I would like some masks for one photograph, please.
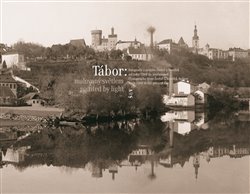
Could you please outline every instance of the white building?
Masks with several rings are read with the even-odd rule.
[[[136,49],[141,47],[142,45],[143,44],[135,39],[134,41],[123,41],[119,40],[116,44],[116,50],[123,50],[121,51],[128,49],[130,47],[132,47]]]
[[[14,52],[10,52],[8,53],[2,54],[2,59],[1,66],[2,66],[4,62],[4,60],[7,66],[7,68],[12,68],[14,67],[25,70],[27,69],[25,65],[26,65],[24,57],[24,55]]]
[[[148,50],[146,47],[142,47],[138,48],[129,47],[127,50],[127,55],[131,56],[132,60],[148,61],[152,59],[153,57],[152,53],[149,48]]]
[[[194,85],[193,85],[188,82],[184,81],[180,81],[176,83],[174,83],[174,94],[177,95],[186,95],[191,94],[194,90],[195,89]]]
[[[203,48],[201,49],[199,49],[198,53],[207,57],[211,60],[227,60],[229,58],[229,54],[228,51],[227,51],[220,49],[214,48],[210,48],[209,44],[205,44],[207,45]]]

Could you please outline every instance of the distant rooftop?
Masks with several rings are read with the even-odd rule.
[[[173,42],[172,39],[166,39],[158,43],[158,45],[163,44],[169,44]]]
[[[1,74],[0,77],[0,82],[3,83],[17,83],[17,81],[13,78],[11,74]]]
[[[246,52],[248,51],[240,48],[233,47],[235,48],[229,48],[229,51],[235,51],[242,52]]]
[[[70,39],[70,44],[75,46],[78,47],[86,47],[86,44],[84,39],[72,39],[71,41]]]

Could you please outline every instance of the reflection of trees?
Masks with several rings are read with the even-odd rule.
[[[60,130],[56,129],[43,129],[39,134],[38,132],[34,133],[29,137],[17,143],[15,146],[31,145],[31,149],[28,151],[28,155],[22,165],[26,165],[43,164],[59,166],[64,165],[74,167],[84,167],[88,162],[101,161],[119,161],[127,157],[127,156],[134,148],[138,138],[134,131],[130,132],[126,131],[124,128],[120,128],[116,125],[105,124],[97,127],[94,133],[87,133],[86,129],[75,130],[67,127]]]
[[[229,115],[219,114],[215,119],[209,122],[210,129],[204,130],[193,130],[187,135],[183,136],[176,133],[174,135],[174,145],[171,154],[174,163],[178,163],[184,165],[185,161],[188,161],[190,157],[196,153],[199,153],[208,150],[208,148],[212,146],[229,147],[233,145],[237,145],[237,147],[249,147],[250,143],[250,126],[248,122],[240,122],[236,120],[233,116]],[[162,157],[169,155],[169,145],[165,145],[167,146],[160,152],[159,156]]]
[[[154,162],[161,158],[167,158],[171,153],[171,160],[173,164],[178,163],[183,166],[193,154],[205,151],[212,146],[217,146],[226,147],[234,145],[238,147],[249,147],[250,131],[249,126],[249,122],[239,122],[229,115],[227,120],[223,115],[219,116],[209,123],[210,129],[204,130],[192,130],[189,134],[184,136],[174,133],[173,135],[174,141],[172,148],[170,144],[170,129],[167,123],[163,123],[158,120],[141,121],[140,124],[132,120],[122,123],[108,123],[95,126],[90,126],[90,131],[85,128],[77,130],[67,127],[56,129],[45,128],[39,132],[35,132],[28,137],[16,143],[14,146],[18,147],[30,145],[31,149],[27,151],[27,154],[24,161],[15,166],[22,168],[32,165],[42,165],[65,166],[71,167],[84,168],[87,163],[91,163],[95,168],[107,168],[118,165],[122,160],[126,160],[128,155],[140,145],[145,145],[154,151],[155,155],[146,159],[151,161],[151,173],[148,178],[155,179],[154,166]]]

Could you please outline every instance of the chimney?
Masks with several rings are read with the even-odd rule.
[[[169,69],[169,96],[172,96],[173,90],[173,74],[172,69]]]
[[[114,35],[114,28],[112,26],[111,31],[111,35]]]
[[[153,47],[153,33],[151,33],[150,46],[152,49]]]

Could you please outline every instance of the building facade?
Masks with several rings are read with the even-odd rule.
[[[153,55],[150,49],[145,48],[147,47],[143,47],[137,48],[129,47],[127,50],[127,55],[131,56],[132,60],[148,61],[152,59],[153,57]]]
[[[187,45],[182,37],[181,37],[178,42],[179,43],[175,43],[172,39],[166,39],[158,43],[157,45],[160,50],[165,50],[170,54],[175,53],[173,52],[179,51],[183,49],[188,49],[188,45]]]
[[[20,54],[16,52],[8,52],[1,55],[1,67],[5,61],[7,68],[16,68],[24,70],[28,69],[26,67],[26,65],[24,55]]]
[[[104,37],[104,35],[102,39],[102,30],[92,30],[91,33],[92,41],[91,46],[94,50],[99,51],[109,51],[115,49],[116,49],[117,38],[117,34],[114,33],[114,29],[112,26],[111,30],[111,34],[107,36],[109,37],[107,38]]]
[[[174,91],[174,94],[177,95],[187,95],[192,93],[193,91],[194,93],[195,88],[196,87],[188,82],[184,81],[180,81],[175,83],[174,83],[173,87]]]
[[[123,41],[119,40],[116,44],[116,50],[123,50],[121,51],[128,49],[130,47],[132,47],[136,49],[141,47],[142,45],[143,47],[143,44],[135,39],[134,41]]]
[[[246,50],[244,50],[240,48],[230,48],[228,52],[229,54],[230,59],[233,61],[237,60],[235,59],[247,58],[248,56],[248,51]]]
[[[203,48],[198,50],[198,54],[199,54],[203,55],[207,57],[211,60],[228,60],[229,58],[229,52],[225,50],[214,48],[210,48],[209,44],[205,44],[207,45]]]
[[[4,87],[8,87],[15,96],[17,96],[17,82],[13,77],[12,72],[8,72],[0,71],[0,86]]]

